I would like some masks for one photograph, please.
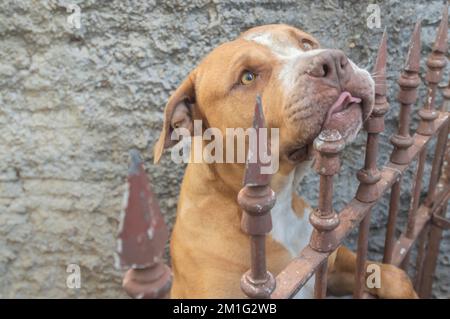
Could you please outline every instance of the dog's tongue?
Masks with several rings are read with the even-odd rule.
[[[347,91],[343,91],[338,98],[330,108],[328,112],[326,122],[325,120],[325,125],[329,122],[332,115],[339,112],[343,110],[347,107],[348,104],[355,103],[360,103],[362,99],[355,97],[354,97]]]

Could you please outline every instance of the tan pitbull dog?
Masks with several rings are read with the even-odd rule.
[[[374,82],[368,72],[357,67],[339,50],[320,49],[318,41],[310,35],[288,25],[268,25],[250,29],[235,40],[221,45],[212,51],[188,76],[170,98],[166,106],[162,133],[155,147],[154,161],[159,162],[164,149],[178,143],[170,139],[174,128],[185,128],[193,133],[193,120],[202,120],[203,128],[219,128],[225,137],[225,128],[248,128],[252,126],[256,95],[261,94],[266,122],[269,128],[279,128],[279,170],[272,178],[271,186],[278,198],[272,212],[273,229],[267,239],[267,262],[269,270],[276,275],[308,244],[312,229],[308,219],[311,209],[295,192],[303,175],[312,166],[307,154],[312,142],[324,127],[338,129],[347,142],[352,141],[360,129],[363,121],[370,114],[374,101]],[[182,185],[170,248],[174,278],[171,293],[171,298],[229,298],[244,297],[240,287],[240,277],[250,268],[249,239],[240,229],[241,211],[237,203],[237,195],[242,186],[244,164],[210,163],[188,163]],[[353,291],[356,257],[354,253],[341,245],[329,259],[329,292],[338,295],[349,294]],[[403,271],[391,265],[381,264],[381,287],[369,290],[382,298],[412,298],[417,297],[409,279]],[[313,298],[314,277],[296,296],[302,298]]]

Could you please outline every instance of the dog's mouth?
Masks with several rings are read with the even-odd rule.
[[[346,143],[352,142],[361,128],[363,121],[368,117],[367,113],[371,111],[367,109],[367,101],[366,103],[359,97],[352,96],[350,92],[344,90],[329,109],[324,122],[320,131],[327,129],[328,130],[338,130]]]
[[[355,119],[355,115],[354,117],[353,114],[359,112],[361,116],[361,105],[362,99],[357,97],[353,97],[348,91],[343,91],[338,98],[330,108],[321,130],[333,128],[338,124],[343,121],[348,122]]]
[[[362,98],[353,96],[349,91],[343,91],[329,109],[324,120],[321,130],[332,129],[338,130],[339,132],[346,142],[353,140],[361,127],[362,122],[367,117],[366,113],[371,111],[364,110],[367,108]],[[289,150],[287,155],[290,162],[295,163],[299,163],[313,158],[314,152],[311,142],[301,147],[293,148]]]

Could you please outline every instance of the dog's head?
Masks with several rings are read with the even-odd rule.
[[[214,127],[219,129],[225,134],[225,128],[247,128],[252,126],[256,94],[261,94],[266,122],[269,128],[279,128],[280,138],[279,150],[280,164],[289,169],[306,159],[311,144],[321,131],[326,128],[338,129],[347,143],[354,139],[363,122],[370,114],[374,100],[374,83],[369,73],[358,67],[348,59],[342,51],[320,48],[318,41],[310,35],[295,28],[285,25],[268,25],[250,29],[235,40],[221,45],[212,51],[188,76],[170,98],[165,109],[163,130],[155,148],[155,161],[158,161],[164,148],[173,146],[176,142],[169,139],[174,128],[183,127],[193,132],[193,119],[201,119],[206,127]]]

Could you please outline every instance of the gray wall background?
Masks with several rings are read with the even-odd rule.
[[[113,255],[129,149],[136,148],[141,151],[167,221],[173,222],[183,167],[170,164],[167,155],[160,166],[153,166],[151,149],[161,129],[162,110],[170,93],[206,53],[220,43],[231,39],[250,27],[271,23],[287,23],[310,32],[326,46],[343,49],[353,60],[363,66],[372,67],[382,30],[366,27],[367,5],[374,2],[380,5],[382,28],[387,27],[389,34],[389,76],[391,109],[386,118],[387,130],[382,136],[380,164],[386,161],[391,150],[387,139],[394,130],[399,106],[394,99],[397,90],[396,79],[401,68],[415,19],[423,18],[423,55],[429,54],[439,20],[443,1],[239,1],[154,1],[148,0],[72,1],[81,7],[81,30],[70,29],[66,20],[69,15],[64,6],[68,1],[3,0],[0,4],[0,298],[29,297],[125,297],[121,287],[121,271],[114,269]],[[364,141],[362,136],[344,155],[345,168],[337,180],[337,208],[351,198],[357,185],[354,170],[361,167]],[[434,291],[435,297],[450,298],[450,244],[448,232],[442,245]],[[371,230],[370,253],[372,258],[380,258],[384,239],[387,205],[386,200],[374,210]],[[81,289],[67,289],[66,284],[66,266],[71,263],[80,264],[82,277]],[[317,188],[309,187],[300,192],[315,204]],[[409,194],[404,194],[401,199],[404,206],[408,206]],[[409,192],[410,180],[407,176],[404,192]],[[314,182],[318,179],[311,174],[305,181]],[[354,235],[348,243],[354,245]]]

